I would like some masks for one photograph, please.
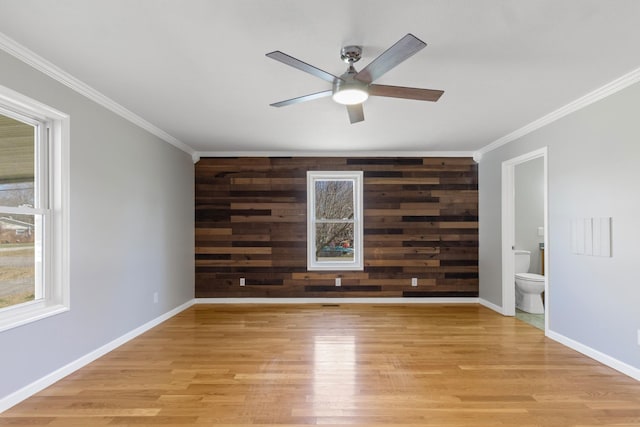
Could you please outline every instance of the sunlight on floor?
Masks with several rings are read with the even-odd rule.
[[[354,336],[316,336],[314,340],[314,395],[319,396],[330,397],[343,399],[346,397],[353,397],[355,393],[356,377],[356,345]]]

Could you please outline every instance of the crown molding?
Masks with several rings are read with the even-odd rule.
[[[585,95],[546,115],[492,142],[474,153],[474,158],[477,157],[479,161],[483,155],[549,124],[557,120],[609,96],[634,84],[640,82],[640,67]]]
[[[111,99],[35,53],[4,34],[0,32],[0,49],[11,55],[30,66],[102,106],[166,142],[193,156],[194,151],[191,147],[154,125],[137,115]]]
[[[331,156],[352,157],[362,156],[373,157],[473,157],[476,162],[480,161],[483,155],[520,138],[563,117],[611,95],[640,81],[640,67],[617,79],[514,131],[490,143],[477,151],[437,151],[427,152],[423,151],[407,152],[375,151],[323,152],[269,151],[207,151],[199,152],[106,96],[2,33],[0,33],[0,49],[48,76],[136,125],[190,155],[195,163],[202,157],[321,157]]]
[[[194,153],[194,158],[198,159],[208,157],[218,158],[239,157],[402,157],[408,158],[413,157],[473,157],[474,152],[470,151],[203,151]]]

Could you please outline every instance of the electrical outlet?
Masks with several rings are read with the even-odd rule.
[[[416,278],[412,278],[411,281],[411,286],[413,287],[417,287],[418,285],[418,279]]]
[[[340,287],[341,285],[341,277],[340,279],[339,277],[335,279],[335,286]]]
[[[153,303],[156,304],[159,302],[159,296],[158,292],[154,292],[153,295]]]
[[[240,286],[245,286],[245,278],[240,278],[239,281]]]

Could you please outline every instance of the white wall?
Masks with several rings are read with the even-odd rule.
[[[39,379],[192,299],[194,294],[193,239],[193,164],[190,156],[8,55],[0,51],[0,84],[70,115],[71,135],[70,205],[71,311],[0,333],[0,400]],[[154,305],[152,297],[154,292],[159,292],[159,302]]]
[[[640,224],[637,218],[640,211],[640,169],[637,164],[640,153],[640,121],[637,113],[640,108],[640,83],[627,88],[484,155],[479,165],[480,223],[480,298],[501,307],[500,168],[502,162],[544,146],[548,146],[549,236],[548,244],[549,264],[547,270],[549,282],[548,308],[550,332],[616,361],[640,371],[640,348],[637,343],[640,326],[640,287],[637,279],[640,236]],[[613,217],[613,257],[607,258],[571,254],[569,243],[571,218]]]
[[[539,246],[544,240],[544,236],[538,236],[538,228],[544,226],[544,158],[540,157],[514,166],[515,201],[515,248],[531,251],[529,272],[541,274],[541,252]]]

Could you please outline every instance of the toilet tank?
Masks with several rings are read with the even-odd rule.
[[[530,263],[530,251],[522,250],[514,250],[514,263],[515,273],[526,273],[529,271]]]

